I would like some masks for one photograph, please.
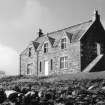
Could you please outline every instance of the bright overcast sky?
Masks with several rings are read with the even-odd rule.
[[[14,75],[18,73],[19,67],[19,55],[22,50],[26,47],[28,43],[36,37],[36,34],[38,30],[38,28],[42,28],[45,33],[48,32],[63,28],[86,21],[92,19],[94,9],[98,9],[101,16],[101,19],[104,26],[105,26],[105,0],[0,0],[0,70],[4,70],[5,71],[7,75]]]

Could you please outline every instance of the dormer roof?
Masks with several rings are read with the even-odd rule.
[[[53,46],[53,45],[55,41],[55,39],[48,36],[48,38],[52,46]]]
[[[72,38],[73,34],[72,33],[66,32],[66,34],[70,41],[70,44],[72,42]]]
[[[40,43],[36,42],[33,41],[33,45],[35,49],[35,51],[38,47]]]

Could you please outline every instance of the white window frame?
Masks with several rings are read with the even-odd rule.
[[[27,75],[32,75],[32,69],[31,69],[28,67],[33,65],[33,63],[29,63],[31,64],[27,64]]]
[[[44,53],[47,53],[48,51],[48,43],[44,43]]]
[[[62,38],[61,41],[61,49],[65,49],[67,47],[66,43],[67,45],[67,39],[66,38]]]
[[[60,69],[67,69],[68,67],[68,56],[63,56],[65,57],[60,57]]]

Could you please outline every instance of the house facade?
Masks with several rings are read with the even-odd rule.
[[[98,11],[96,11],[94,18],[94,20],[90,20],[64,29],[49,33],[45,34],[44,35],[41,29],[40,29],[38,34],[40,35],[33,41],[31,41],[25,50],[21,52],[20,57],[20,75],[24,75],[42,76],[47,76],[51,75],[69,73],[88,72],[102,71],[105,70],[105,56],[104,58],[105,50],[105,31],[102,25],[100,20],[100,16],[98,13]]]

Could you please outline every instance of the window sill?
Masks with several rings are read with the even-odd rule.
[[[59,49],[62,51],[69,50],[66,48],[62,49]]]
[[[60,70],[68,70],[68,68],[60,68]]]

